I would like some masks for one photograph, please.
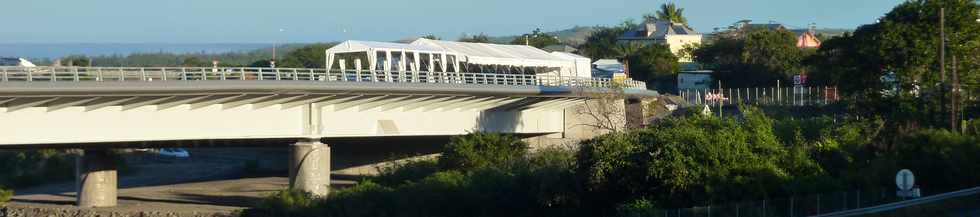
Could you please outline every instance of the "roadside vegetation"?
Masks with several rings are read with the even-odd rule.
[[[0,205],[9,201],[13,195],[13,190],[6,189],[2,186],[0,186]]]
[[[658,121],[647,128],[602,136],[569,148],[550,148],[529,152],[525,143],[510,135],[487,133],[475,133],[455,138],[444,148],[442,157],[402,163],[350,188],[336,190],[327,198],[315,198],[301,192],[285,190],[268,197],[254,212],[273,216],[637,216],[663,208],[682,208],[735,201],[754,200],[853,189],[892,189],[895,171],[905,168],[915,171],[925,194],[936,193],[972,187],[980,183],[980,163],[972,158],[980,155],[980,135],[956,133],[941,129],[924,128],[902,135],[889,134],[885,121],[879,118],[851,118],[837,119],[825,116],[803,119],[768,116],[756,108],[742,107],[743,115],[725,119],[693,113]],[[886,140],[882,137],[899,137]]]
[[[64,151],[46,149],[42,150],[20,151],[0,151],[0,184],[0,203],[8,202],[14,193],[13,188],[28,187],[44,183],[68,180],[72,179],[74,174],[74,166],[73,157]]]
[[[30,186],[45,182],[69,180],[74,177],[74,158],[69,152],[50,149],[42,149],[40,150],[4,151],[0,151],[0,172],[0,186],[15,188]]]

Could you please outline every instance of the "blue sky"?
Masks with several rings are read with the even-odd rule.
[[[271,0],[86,0],[5,0],[0,18],[3,22],[0,32],[0,43],[243,43],[335,41],[349,39],[389,41],[423,35],[431,33],[447,39],[455,39],[464,33],[486,33],[490,35],[509,35],[525,33],[536,28],[551,31],[577,26],[608,25],[619,23],[628,18],[639,19],[642,14],[654,12],[664,0],[400,0]],[[794,27],[803,27],[814,21],[819,27],[836,28],[851,28],[874,21],[903,0],[687,0],[675,2],[683,8],[691,26],[701,32],[710,32],[713,28],[726,26],[740,19],[750,19],[759,22],[776,21]]]

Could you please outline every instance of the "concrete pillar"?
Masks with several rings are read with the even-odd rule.
[[[320,143],[318,139],[313,140],[301,140],[291,146],[292,150],[290,158],[289,178],[290,188],[305,191],[317,196],[325,197],[329,194],[330,180],[330,148],[327,144]]]
[[[93,149],[84,151],[83,155],[76,158],[76,187],[77,193],[76,200],[77,206],[85,208],[96,207],[112,207],[117,205],[117,166],[114,158],[108,149]]]

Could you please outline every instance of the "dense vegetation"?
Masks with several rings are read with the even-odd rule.
[[[45,150],[19,151],[0,151],[0,172],[0,191],[0,203],[8,201],[13,194],[13,190],[4,188],[7,187],[14,188],[21,187],[25,187],[47,182],[69,180],[73,178],[74,166],[73,158],[66,152],[47,149]]]
[[[4,203],[9,201],[13,195],[13,191],[11,190],[6,189],[2,186],[0,186],[0,204]]]
[[[4,186],[16,188],[32,185],[46,181],[59,180],[69,180],[73,178],[74,164],[74,158],[66,152],[48,149],[41,150],[19,151],[0,151],[0,172],[0,186]]]
[[[221,67],[267,67],[272,56],[271,48],[244,52],[234,52],[213,54],[209,53],[189,53],[185,54],[163,53],[138,53],[127,55],[113,55],[97,56],[71,55],[60,58],[61,65],[82,66],[98,66],[105,67],[116,66],[139,67],[176,67],[180,66],[195,67],[209,67],[213,65],[212,61],[218,61]],[[329,43],[315,43],[313,44],[287,44],[278,46],[278,59],[277,67],[301,67],[318,66],[323,67],[323,50],[333,45]],[[44,65],[51,65],[50,60],[35,62]],[[314,48],[317,52],[311,52]]]
[[[528,153],[526,144],[508,135],[475,133],[453,139],[438,160],[422,160],[401,164],[353,187],[336,191],[328,198],[312,198],[300,192],[284,191],[270,197],[256,211],[267,215],[290,216],[625,216],[659,208],[678,208],[854,189],[893,189],[894,172],[905,167],[915,171],[925,194],[956,190],[980,184],[980,174],[974,173],[980,165],[972,156],[980,156],[980,135],[955,133],[940,129],[924,129],[898,136],[887,132],[886,121],[879,118],[837,118],[822,116],[801,119],[793,117],[771,117],[754,108],[742,108],[744,115],[723,119],[694,113],[660,121],[644,129],[610,134],[582,142],[576,149],[551,148]]]

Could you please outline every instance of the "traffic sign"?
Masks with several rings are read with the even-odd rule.
[[[914,186],[914,176],[912,172],[910,170],[906,169],[902,169],[897,173],[896,178],[896,183],[899,189],[905,191],[911,190]]]

